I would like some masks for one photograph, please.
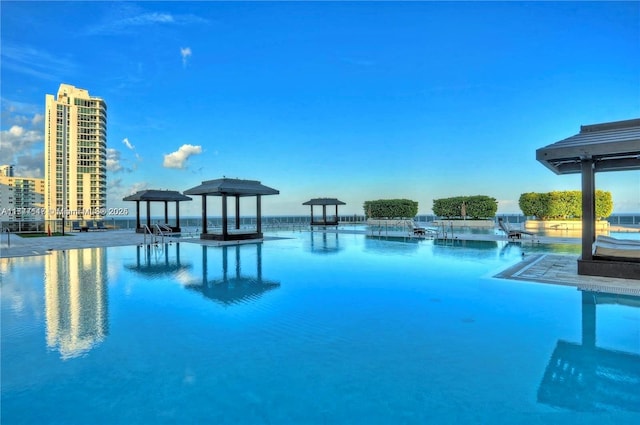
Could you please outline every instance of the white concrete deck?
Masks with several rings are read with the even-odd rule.
[[[577,275],[577,256],[571,255],[542,254],[529,257],[495,276],[497,278],[534,282],[567,285],[597,291],[619,293],[633,295],[640,295],[640,280],[607,278]],[[0,235],[0,258],[6,258],[39,255],[47,255],[49,251],[101,247],[136,245],[154,242],[149,235],[145,236],[130,230],[108,230],[106,231],[80,232],[71,233],[66,236],[36,237],[25,238],[11,233],[8,243],[7,234]],[[328,228],[313,231],[317,233],[363,234],[371,237],[388,238],[404,238],[433,239],[435,235],[413,236],[401,231],[373,232],[362,230]],[[197,237],[165,237],[165,241],[201,244],[213,246],[231,245],[280,239],[277,231],[266,235],[262,240],[233,241],[227,242],[207,240],[202,240]],[[546,237],[527,237],[518,240],[524,245],[544,243],[556,243],[579,244],[580,238]],[[508,241],[507,237],[503,235],[472,234],[455,234],[451,237],[458,240],[491,241]]]

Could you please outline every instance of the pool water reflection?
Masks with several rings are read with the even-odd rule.
[[[553,420],[558,413],[610,423],[632,423],[640,411],[640,299],[579,291],[574,288],[495,279],[490,276],[521,259],[522,251],[533,247],[503,242],[441,244],[430,240],[396,241],[366,237],[362,235],[291,233],[288,238],[261,243],[223,247],[208,247],[186,242],[154,246],[135,246],[53,252],[48,256],[0,260],[2,283],[2,423],[109,423],[505,423]],[[572,251],[573,247],[535,245],[536,250]]]

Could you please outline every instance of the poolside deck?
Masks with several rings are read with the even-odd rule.
[[[6,234],[0,235],[0,258],[11,258],[29,256],[45,255],[50,251],[88,248],[138,245],[148,243],[162,242],[162,238],[138,233],[133,230],[110,230],[102,232],[73,232],[64,236],[22,237],[12,234],[8,238]],[[218,246],[260,242],[262,240],[270,240],[266,237],[260,240],[234,241],[214,241],[202,240],[195,237],[178,237],[164,236],[164,242],[184,242]]]
[[[520,262],[497,274],[495,278],[573,286],[583,289],[632,295],[640,295],[640,280],[620,279],[577,275],[577,255],[540,254],[528,256]],[[101,247],[136,245],[154,242],[149,235],[145,236],[130,230],[110,230],[103,232],[78,232],[63,236],[25,238],[12,234],[7,245],[7,234],[0,235],[0,258],[10,258],[40,255],[47,255],[49,251]],[[358,229],[327,228],[313,231],[317,233],[360,234],[382,238],[433,239],[444,240],[436,235],[422,237],[410,236],[404,231],[374,232]],[[194,237],[178,238],[166,237],[165,242],[193,243],[214,246],[232,245],[280,239],[277,231],[272,235],[266,236],[260,240],[234,241],[222,241],[204,240]],[[580,244],[580,238],[560,237],[542,237],[534,236],[517,240],[524,246],[545,243],[553,243]],[[460,233],[452,236],[445,240],[495,241],[509,241],[505,235],[493,234],[470,234]]]

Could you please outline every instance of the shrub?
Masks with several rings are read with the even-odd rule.
[[[525,216],[533,216],[540,220],[582,218],[582,191],[553,191],[546,193],[522,193],[519,199],[519,205],[521,210]],[[595,195],[596,199],[596,217],[600,219],[608,217],[612,213],[613,207],[613,203],[611,193],[600,190],[597,190]]]
[[[416,216],[418,212],[418,202],[406,199],[390,199],[388,200],[383,200],[365,201],[363,207],[366,218],[386,218],[390,219],[395,218],[412,218]]]
[[[434,199],[433,204],[433,210],[434,214],[440,217],[453,218],[457,217],[461,218],[469,217],[473,219],[488,218],[495,217],[498,205],[496,199],[488,196],[480,195],[474,196],[463,196],[447,198]],[[462,214],[463,205],[464,205],[465,213],[464,217]]]

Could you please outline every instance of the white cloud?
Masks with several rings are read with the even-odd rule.
[[[140,191],[148,189],[148,183],[144,182],[140,182],[132,185],[129,191],[128,195],[134,194]]]
[[[175,168],[180,169],[185,168],[186,162],[190,156],[202,153],[202,147],[188,144],[184,144],[176,151],[171,153],[164,156],[163,166],[167,168]]]
[[[60,81],[62,75],[70,76],[75,73],[76,66],[74,62],[66,58],[62,55],[53,54],[27,46],[19,46],[3,43],[1,55],[4,68],[40,79],[52,81]]]
[[[0,164],[13,164],[15,168],[15,175],[25,177],[36,177],[41,178],[43,175],[43,167],[44,157],[42,139],[42,133],[34,130],[27,130],[18,126],[13,126],[10,130],[0,131]]]
[[[210,21],[192,14],[174,14],[163,12],[150,12],[134,4],[122,2],[115,7],[111,8],[109,13],[104,14],[102,22],[87,29],[88,34],[127,34],[132,33],[137,29],[151,26],[168,25],[179,25],[206,24]]]
[[[42,114],[35,114],[31,121],[32,125],[36,125],[44,121],[44,115]]]
[[[114,172],[118,172],[124,170],[120,162],[120,152],[112,148],[108,148],[107,151],[106,166],[108,171]]]
[[[123,141],[122,141],[129,150],[134,150],[135,148],[135,146],[131,144],[128,138],[124,138]]]
[[[187,64],[187,60],[192,56],[192,52],[189,46],[185,48],[181,48],[180,51],[182,58],[183,65],[185,68]]]

